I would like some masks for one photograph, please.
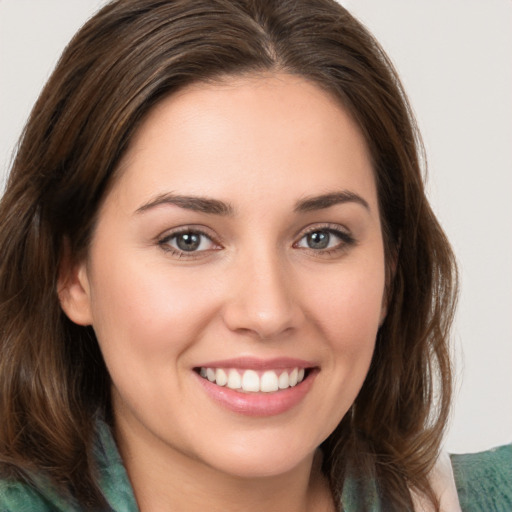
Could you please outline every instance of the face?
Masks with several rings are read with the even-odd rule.
[[[369,367],[378,328],[384,316],[385,263],[376,189],[367,147],[357,127],[338,102],[316,86],[298,77],[280,75],[234,78],[222,83],[192,86],[160,102],[140,127],[118,170],[118,178],[102,205],[87,259],[74,267],[61,296],[62,306],[72,320],[80,324],[93,324],[111,378],[115,421],[128,446],[137,445],[147,456],[189,461],[220,472],[245,477],[269,476],[287,472],[308,459],[338,424],[355,399]]]

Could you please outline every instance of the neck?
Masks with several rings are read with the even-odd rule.
[[[319,451],[312,454],[287,473],[257,478],[245,478],[222,472],[170,447],[162,448],[143,436],[132,437],[122,429],[116,428],[116,438],[141,512],[162,512],[171,510],[192,512],[210,510],[254,512],[264,510],[268,512],[281,512],[285,510],[292,512],[331,512],[335,510],[327,482],[321,471],[321,455]]]

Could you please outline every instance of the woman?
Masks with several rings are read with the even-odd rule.
[[[121,0],[108,5],[86,24],[69,45],[36,105],[24,134],[0,209],[0,237],[5,254],[0,267],[1,383],[2,506],[8,510],[163,510],[372,510],[440,509],[445,483],[438,483],[436,462],[450,403],[451,381],[447,342],[457,286],[452,252],[426,200],[421,179],[418,136],[400,82],[378,44],[343,8],[331,1],[192,1]]]

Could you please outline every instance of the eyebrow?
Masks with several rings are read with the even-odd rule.
[[[225,216],[232,216],[234,213],[234,208],[228,203],[215,199],[205,197],[195,196],[176,195],[171,193],[164,193],[147,202],[136,210],[136,213],[142,213],[153,208],[163,205],[174,205],[186,209],[203,213]],[[338,204],[351,203],[356,203],[362,205],[365,209],[370,210],[369,204],[361,196],[349,191],[341,191],[317,196],[307,197],[297,202],[294,209],[295,212],[306,212],[325,209]]]
[[[367,201],[357,194],[346,190],[338,192],[330,193],[317,196],[307,197],[297,202],[295,208],[295,212],[306,212],[325,209],[338,204],[351,203],[355,203],[359,204],[369,211],[370,211],[370,207]]]
[[[171,193],[166,193],[157,196],[137,209],[135,213],[142,213],[153,208],[163,205],[174,205],[184,209],[210,214],[225,216],[233,215],[234,209],[230,204],[219,200],[197,196],[176,195]]]

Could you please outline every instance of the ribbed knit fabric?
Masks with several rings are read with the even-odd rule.
[[[460,503],[463,512],[512,512],[512,444],[479,453],[456,455],[451,456],[453,469]]]

